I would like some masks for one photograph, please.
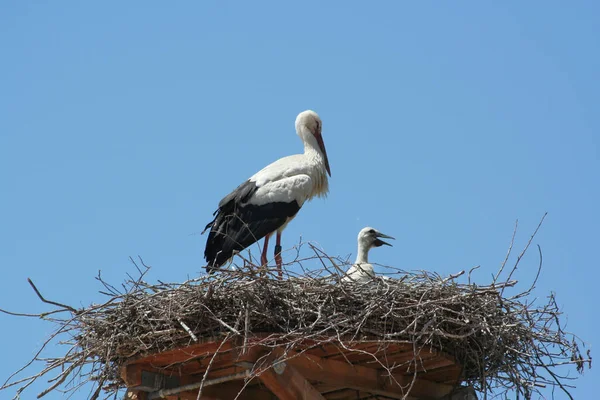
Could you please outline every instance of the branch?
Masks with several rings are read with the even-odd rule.
[[[26,278],[31,286],[41,301],[45,303],[54,305],[70,311],[75,314],[79,311],[67,305],[60,303],[48,300],[45,299],[41,294],[35,285],[30,278]]]

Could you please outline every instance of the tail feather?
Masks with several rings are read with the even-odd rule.
[[[204,255],[208,264],[206,268],[209,273],[225,264],[233,255],[234,251],[241,251],[271,233],[275,231],[285,224],[289,217],[294,216],[300,208],[296,202],[290,203],[272,203],[258,206],[254,205],[246,205],[242,207],[237,207],[230,213],[219,212],[213,221],[206,226],[211,228],[207,240]]]

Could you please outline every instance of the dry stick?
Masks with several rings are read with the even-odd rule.
[[[525,293],[529,293],[534,289],[537,282],[541,273],[542,266],[543,262],[543,256],[541,248],[541,247],[538,243],[537,248],[538,246],[539,259],[538,270],[535,278],[529,289]]]
[[[470,375],[477,367],[484,371],[478,387],[485,392],[501,387],[523,393],[539,365],[531,357],[554,357],[548,368],[569,358],[543,348],[543,344],[554,345],[569,352],[571,345],[560,325],[559,311],[553,299],[545,307],[535,308],[530,304],[498,297],[500,288],[513,285],[513,281],[478,287],[451,282],[437,274],[424,271],[413,273],[403,272],[404,282],[394,279],[381,284],[366,285],[355,288],[343,288],[319,276],[319,271],[295,278],[291,283],[264,279],[257,280],[250,271],[242,269],[217,278],[197,278],[183,283],[151,285],[138,278],[127,282],[125,295],[111,299],[102,306],[91,306],[68,320],[50,319],[59,323],[76,339],[68,341],[70,345],[81,343],[83,351],[72,355],[83,362],[102,353],[96,372],[99,381],[106,376],[107,389],[114,392],[123,383],[118,376],[110,374],[131,354],[148,351],[159,352],[190,341],[183,330],[164,330],[172,325],[173,319],[204,321],[193,329],[195,337],[204,337],[225,324],[229,335],[243,334],[246,344],[251,333],[248,325],[258,332],[262,329],[274,332],[260,343],[274,347],[282,345],[293,349],[309,341],[317,346],[327,344],[332,332],[350,337],[359,330],[380,337],[395,335],[387,343],[409,340],[450,351],[467,351],[463,364]],[[325,259],[334,259],[314,249],[315,255],[301,260],[320,262],[326,271]],[[201,296],[210,284],[219,288],[210,300]],[[367,351],[386,368],[393,368],[380,353]],[[48,360],[53,367],[68,366],[66,358]],[[82,373],[80,367],[71,372],[71,377]],[[162,335],[149,336],[147,332],[158,332]],[[532,346],[519,344],[529,339]],[[48,368],[30,379],[44,375]],[[205,318],[207,310],[215,318]],[[516,342],[511,338],[519,336],[523,339]],[[271,313],[275,308],[283,314]],[[483,333],[469,336],[474,331]],[[563,383],[565,378],[556,376]]]
[[[212,357],[209,363],[203,376],[196,400],[200,400],[203,388],[203,385],[206,379],[214,361],[219,352],[222,347],[230,337],[230,334],[228,333],[220,344],[215,352]]]
[[[182,392],[186,391],[190,391],[196,389],[200,387],[199,396],[201,391],[204,386],[210,386],[218,384],[235,380],[239,380],[244,379],[250,377],[250,372],[247,370],[243,371],[243,372],[225,376],[208,380],[204,380],[199,383],[194,383],[171,389],[163,389],[157,392],[151,393],[148,397],[149,400],[159,399],[163,399],[169,396],[176,395]]]
[[[453,280],[463,275],[466,272],[463,270],[459,272],[458,273],[449,275],[448,277],[443,279],[441,282],[441,284],[444,284],[451,280]]]
[[[344,275],[346,275],[344,271],[340,268],[338,266],[331,257],[326,254],[311,243],[309,243],[309,245],[314,252],[325,269],[327,270],[327,266],[325,264],[322,259],[322,256],[326,257],[331,263],[336,270],[340,273]]]
[[[493,279],[493,283],[495,283],[498,279],[500,275],[503,271],[512,251],[512,250],[514,243],[518,226],[518,218],[515,222],[515,226],[513,232],[508,250],[504,260],[503,261],[499,270]]]
[[[542,366],[552,377],[554,381],[571,400],[575,400],[573,398],[569,392],[562,383],[557,375],[547,366],[543,364],[542,360],[539,360],[540,364],[542,364]]]
[[[468,283],[469,285],[473,284],[471,282],[471,276],[472,272],[480,268],[480,265],[476,265],[478,266],[473,267],[469,270],[468,277]]]
[[[529,288],[529,289],[510,298],[512,300],[518,299],[526,296],[530,294],[533,289],[534,289],[537,282],[541,273],[542,266],[543,262],[543,257],[541,248],[539,244],[538,243],[537,248],[538,248],[539,260],[537,272],[535,277]]]
[[[97,280],[109,291],[111,296],[117,296],[122,294],[122,293],[112,285],[102,279],[101,274],[101,270],[99,270],[96,279]]]
[[[196,336],[192,331],[181,319],[182,318],[178,318],[177,320],[184,329],[190,336],[194,342],[198,342],[198,338]]]
[[[30,377],[20,380],[11,384],[7,383],[14,377],[26,369],[35,362],[43,351],[52,341],[56,336],[62,332],[64,328],[61,328],[47,339],[38,350],[31,360],[22,367],[8,377],[5,382],[0,388],[2,390],[20,383],[25,381],[33,379],[30,384],[36,379],[44,373],[39,373]]]
[[[3,313],[13,316],[22,317],[26,317],[43,318],[44,316],[52,314],[63,311],[68,311],[66,310],[59,310],[46,313],[34,314],[20,313],[8,311],[0,308],[0,312]]]
[[[543,223],[544,220],[548,213],[546,212],[541,219],[536,228],[534,232],[531,236],[528,242],[525,247],[517,258],[515,264],[506,280],[506,281],[510,281],[511,278],[513,274],[516,270],[522,258],[528,249],[530,245],[537,233]],[[504,291],[504,287],[501,292],[501,296],[502,295]]]
[[[253,363],[252,370],[253,373],[250,373],[249,375],[245,380],[244,384],[233,400],[237,400],[246,388],[253,378],[257,377],[261,374],[255,372],[255,369],[257,365],[262,365],[262,362],[271,354],[267,353],[265,354],[264,354],[260,357]],[[246,372],[250,372],[247,369]]]
[[[41,294],[30,278],[26,278],[39,298],[45,303],[50,304],[61,307],[74,313],[77,313],[77,310],[67,305],[60,303],[52,301],[46,300]]]
[[[80,364],[78,363],[74,363],[61,373],[61,375],[60,379],[55,382],[54,384],[43,391],[39,394],[37,396],[38,399],[44,396],[53,390],[57,387],[64,382],[69,375],[71,371],[75,369]]]
[[[243,340],[243,349],[242,354],[246,354],[247,350],[247,341],[250,334],[250,321],[248,304],[244,303],[245,314],[244,325],[244,332],[245,332]]]

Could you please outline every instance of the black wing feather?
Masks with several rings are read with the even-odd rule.
[[[259,206],[247,203],[257,190],[256,183],[247,181],[220,201],[218,209],[215,213],[215,218],[206,226],[205,230],[210,228],[210,232],[208,237],[204,254],[205,258],[208,263],[206,268],[209,273],[223,265],[232,256],[234,251],[241,251],[279,228],[286,222],[288,217],[292,217],[299,211],[300,207],[296,201],[290,203],[280,202],[264,204]]]

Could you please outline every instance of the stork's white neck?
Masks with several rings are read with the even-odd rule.
[[[358,252],[357,257],[355,262],[356,264],[361,263],[368,263],[368,255],[370,248],[368,245],[359,241],[358,246]]]
[[[303,128],[300,136],[303,140],[304,146],[304,155],[311,155],[316,154],[322,159],[324,158],[322,152],[316,139],[313,134],[309,132],[307,128]]]
[[[307,132],[302,136],[304,144],[304,154],[310,162],[316,164],[321,169],[325,172],[325,163],[324,156],[320,147],[317,141],[313,135]]]

